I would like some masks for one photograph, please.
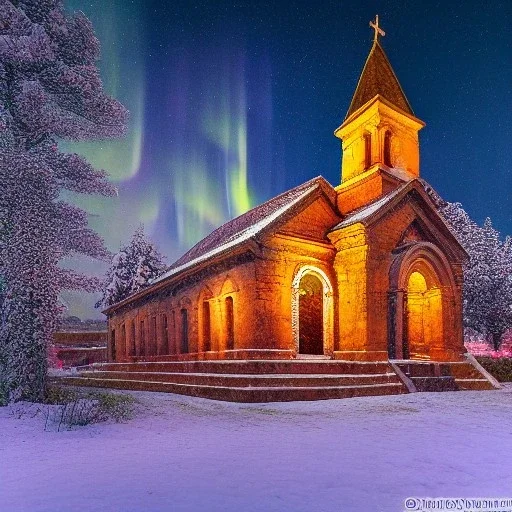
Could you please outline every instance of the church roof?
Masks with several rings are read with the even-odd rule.
[[[408,183],[403,184],[389,193],[383,196],[377,200],[353,211],[349,214],[338,224],[330,231],[334,231],[356,223],[366,223],[372,216],[377,214],[389,203],[396,197],[400,195],[406,188],[410,188]]]
[[[439,212],[439,208],[447,204],[428,183],[422,179],[418,178],[407,182],[378,199],[350,213],[339,223],[331,229],[331,232],[344,228],[357,223],[362,223],[367,227],[393,209],[406,195],[412,194],[423,199],[423,204],[427,207],[424,211],[429,212],[431,218],[435,219],[437,224],[445,234],[445,235],[454,240],[458,248],[458,252],[462,259],[467,258],[467,253],[448,224]]]
[[[403,111],[411,115],[415,115],[405,95],[385,53],[378,40],[375,40],[365,64],[345,119],[346,120],[357,110],[377,95],[381,96]]]
[[[293,211],[308,197],[316,190],[322,189],[335,195],[334,189],[323,177],[319,176],[281,194],[256,207],[224,224],[200,241],[174,263],[165,273],[153,280],[152,284],[156,283],[181,272],[199,263],[230,250],[260,233],[266,228],[284,216],[288,211]]]

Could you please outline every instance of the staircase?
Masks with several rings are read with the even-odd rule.
[[[496,389],[494,385],[472,364],[468,361],[461,362],[454,362],[450,363],[450,371],[453,376],[458,389],[461,390],[487,390]]]
[[[489,380],[476,368],[469,361],[453,362],[438,362],[406,360],[404,361],[394,361],[394,363],[410,381],[416,390],[422,392],[434,392],[468,390],[486,390],[495,389]]]
[[[50,382],[61,385],[84,386],[134,390],[167,392],[219,400],[239,402],[270,402],[315,400],[406,393],[407,389],[387,362],[359,362],[310,359],[312,360],[244,360],[156,362],[142,361],[130,363],[113,363],[95,364],[80,368],[77,375],[52,378]]]

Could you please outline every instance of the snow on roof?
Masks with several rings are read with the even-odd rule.
[[[179,273],[188,268],[222,253],[248,240],[260,232],[319,187],[321,183],[328,184],[322,177],[318,177],[281,194],[254,208],[221,226],[199,242],[180,258],[165,272],[150,283],[154,284]]]
[[[331,231],[334,231],[365,220],[374,214],[397,196],[411,183],[409,182],[402,185],[388,194],[373,202],[356,210],[350,214],[342,221],[334,227]]]
[[[393,167],[383,171],[386,173],[405,182],[411,181],[413,179],[412,175],[408,173],[405,169],[396,167]]]

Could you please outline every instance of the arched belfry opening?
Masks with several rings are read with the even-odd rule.
[[[297,354],[312,355],[331,355],[333,348],[333,298],[332,287],[328,277],[322,270],[311,266],[305,266],[300,269],[295,276],[292,286],[292,327],[295,349]]]
[[[445,319],[450,316],[445,310],[453,303],[454,286],[453,277],[446,259],[439,249],[429,242],[412,243],[397,255],[391,268],[388,316],[388,351],[390,359],[406,359],[427,360],[432,358],[434,354],[445,352],[447,341]]]

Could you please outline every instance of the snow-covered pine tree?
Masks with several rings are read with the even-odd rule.
[[[449,223],[457,237],[470,256],[469,262],[464,267],[464,291],[463,302],[464,325],[476,331],[487,338],[495,350],[499,350],[503,334],[512,327],[512,243],[508,237],[504,244],[488,217],[485,221],[483,227],[478,226],[468,215],[459,203],[447,203],[441,211]]]
[[[122,247],[112,260],[112,264],[107,274],[103,287],[103,295],[101,300],[97,303],[95,307],[106,307],[118,302],[149,285],[150,281],[161,274],[166,268],[164,257],[159,253],[155,246],[144,234],[144,228],[142,224],[134,233],[128,245]]]
[[[99,236],[88,227],[87,213],[64,201],[61,192],[66,190],[78,193],[113,195],[116,189],[108,182],[106,172],[96,170],[82,157],[76,154],[65,154],[59,150],[59,139],[79,140],[116,137],[124,134],[128,113],[121,104],[104,94],[96,63],[99,57],[99,45],[89,21],[82,13],[66,15],[61,0],[0,0],[0,182],[2,189],[0,196],[0,273],[4,281],[3,302],[0,313],[0,397],[42,399],[45,390],[47,363],[47,350],[60,316],[58,296],[61,289],[95,290],[99,285],[99,280],[59,267],[59,260],[76,252],[95,258],[108,259],[110,255]]]
[[[111,266],[108,271],[102,287],[102,297],[95,305],[96,308],[105,307],[120,301],[127,297],[130,293],[131,289],[130,282],[130,272],[127,261],[128,260],[127,247],[123,247],[119,252],[114,255],[111,262]]]

